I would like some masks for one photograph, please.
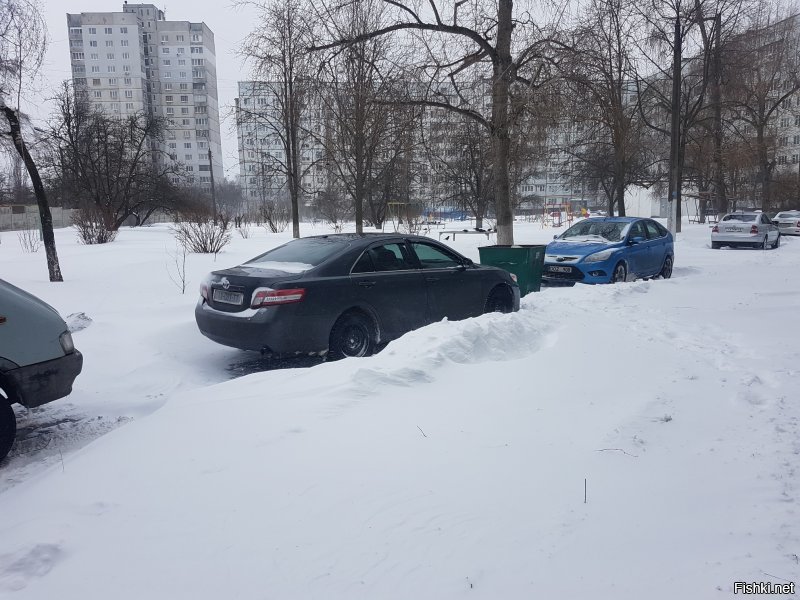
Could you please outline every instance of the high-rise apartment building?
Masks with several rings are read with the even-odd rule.
[[[152,4],[123,3],[122,12],[94,12],[67,15],[73,82],[86,90],[89,100],[109,114],[122,116],[143,112],[149,115],[167,117],[168,123],[163,150],[184,169],[189,183],[210,186],[212,169],[217,182],[223,178],[214,35],[205,23],[166,20],[164,11]]]

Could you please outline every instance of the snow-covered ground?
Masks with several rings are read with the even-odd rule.
[[[0,593],[16,598],[212,599],[599,598],[607,599],[715,598],[733,595],[734,581],[800,582],[800,417],[798,320],[800,239],[786,239],[776,251],[710,250],[708,227],[686,224],[678,240],[673,280],[547,290],[525,297],[520,313],[433,324],[403,337],[374,357],[234,377],[252,356],[208,342],[197,330],[192,316],[198,284],[208,270],[239,263],[289,238],[255,229],[216,257],[188,255],[186,295],[173,283],[175,244],[166,226],[124,230],[111,246],[79,246],[71,229],[56,232],[65,283],[47,284],[43,254],[22,254],[12,234],[2,234],[0,277],[43,297],[63,314],[84,313],[92,322],[73,336],[86,361],[71,397],[19,415],[22,439],[0,474]],[[521,222],[515,232],[520,243],[545,243],[557,231]],[[461,236],[451,245],[476,261],[483,236]]]

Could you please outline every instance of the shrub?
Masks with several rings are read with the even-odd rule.
[[[117,230],[111,230],[107,227],[100,211],[94,207],[81,207],[73,212],[72,217],[72,221],[77,230],[79,241],[86,245],[101,244],[113,242],[117,234]]]
[[[210,215],[203,213],[196,213],[190,217],[186,215],[180,216],[181,220],[174,224],[172,228],[178,241],[187,251],[195,253],[211,253],[216,254],[231,241],[231,223],[227,217],[220,215],[216,226]]]

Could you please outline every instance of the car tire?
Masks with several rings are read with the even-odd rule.
[[[10,402],[0,395],[0,462],[6,457],[13,445],[16,435],[16,421],[15,414]]]
[[[721,244],[720,242],[713,242],[712,240],[711,244],[711,248],[714,249],[720,249],[722,245]]]
[[[327,355],[329,360],[335,360],[352,357],[363,357],[371,355],[375,348],[375,341],[374,328],[370,319],[363,314],[351,312],[343,315],[337,320],[332,329],[329,340],[329,350]]]
[[[610,281],[612,283],[625,282],[627,279],[627,268],[624,262],[619,262],[614,268]]]
[[[673,268],[673,259],[671,256],[667,256],[662,267],[661,271],[659,272],[659,276],[664,279],[668,279],[671,277]]]
[[[780,246],[781,240],[781,236],[779,233],[778,235],[775,242],[773,243],[771,247],[772,249],[776,249]]]
[[[484,314],[489,313],[511,313],[513,310],[513,297],[510,291],[505,286],[498,286],[492,289],[486,300],[484,308]]]

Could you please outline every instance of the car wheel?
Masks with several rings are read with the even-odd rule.
[[[374,351],[375,343],[372,324],[366,316],[358,313],[348,313],[339,318],[332,328],[330,336],[328,357],[332,360],[336,360],[347,357],[362,357],[371,355]]]
[[[504,313],[510,313],[513,309],[513,299],[508,289],[503,286],[496,286],[489,294],[485,303],[484,313],[493,313],[497,312]]]
[[[711,244],[711,248],[714,249],[720,249],[721,247],[721,243],[719,242],[713,242],[712,240]]]
[[[780,246],[781,240],[781,236],[779,233],[776,239],[776,240],[771,247],[774,249],[776,249]]]
[[[6,457],[12,446],[16,435],[16,421],[14,412],[10,402],[5,399],[0,394],[0,460]]]
[[[669,279],[671,276],[673,268],[673,260],[671,256],[666,256],[662,269],[658,275],[664,279]]]
[[[627,277],[627,269],[624,263],[620,262],[615,266],[610,282],[613,283],[622,282],[626,281]]]

